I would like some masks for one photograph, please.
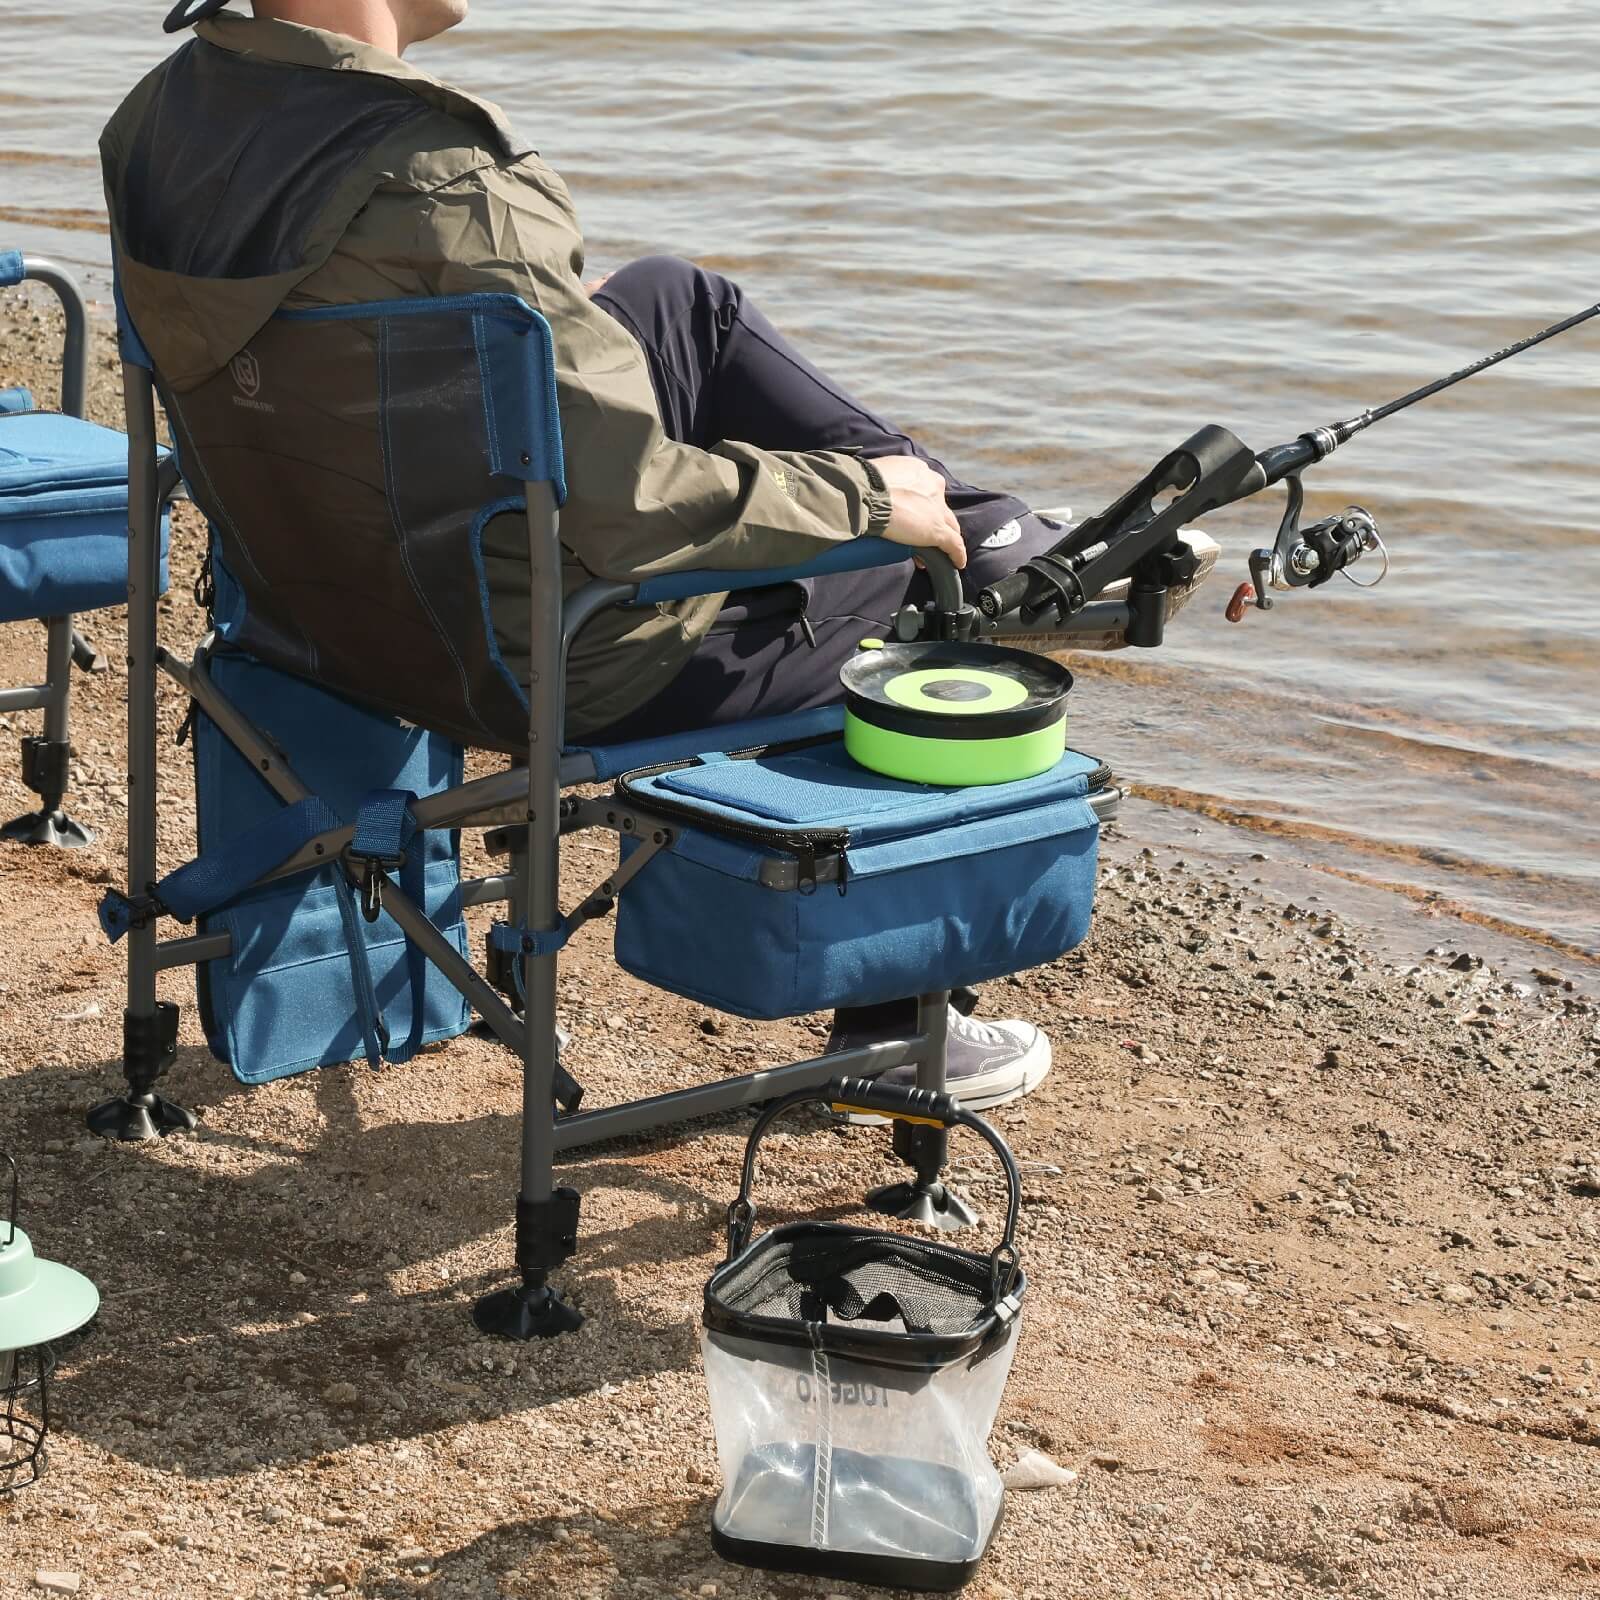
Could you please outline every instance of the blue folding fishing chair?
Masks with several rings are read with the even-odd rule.
[[[86,305],[73,279],[55,263],[14,250],[0,250],[0,289],[33,279],[49,286],[61,300],[65,316],[60,412],[41,410],[25,387],[0,390],[0,623],[43,620],[47,635],[45,683],[0,690],[0,712],[43,710],[43,733],[22,740],[23,783],[41,797],[40,809],[0,826],[0,838],[14,842],[75,847],[91,843],[88,831],[63,811],[70,761],[69,703],[71,668],[103,672],[106,660],[74,629],[73,615],[124,602],[127,592],[127,442],[123,435],[84,420],[88,357]]]
[[[563,738],[564,668],[574,639],[596,612],[910,559],[885,540],[855,540],[796,570],[678,573],[631,584],[593,580],[563,599],[558,515],[565,489],[550,328],[517,297],[492,294],[278,313],[222,373],[180,394],[164,382],[125,315],[121,318],[130,479],[129,887],[106,896],[101,922],[130,949],[123,1063],[128,1092],[94,1108],[89,1126],[110,1138],[149,1138],[194,1120],[155,1089],[176,1055],[178,1007],[155,997],[159,969],[198,966],[202,1018],[213,1050],[249,1083],[350,1059],[396,1062],[480,1018],[523,1061],[522,1156],[515,1225],[520,1284],[477,1303],[479,1327],[512,1338],[551,1337],[580,1320],[549,1280],[577,1249],[579,1196],[553,1181],[558,1151],[769,1100],[794,1089],[912,1064],[920,1087],[943,1088],[949,991],[1051,958],[1084,937],[1092,898],[1099,816],[1116,802],[1097,762],[1070,755],[1052,775],[988,791],[939,791],[872,776],[843,756],[839,707],[613,747],[569,748]],[[910,1036],[619,1106],[579,1110],[582,1089],[561,1060],[555,1009],[558,955],[578,926],[616,909],[619,963],[663,988],[754,1018],[922,995]],[[212,635],[186,664],[158,645],[155,605],[159,512],[179,477],[211,521]],[[193,697],[200,856],[157,880],[154,692],[161,669]],[[488,519],[511,514],[526,522],[533,659],[526,689],[504,666],[489,615],[481,544]],[[914,1174],[877,1203],[948,1227],[971,1217],[941,1183],[945,1129],[904,1125],[895,1146]],[[561,838],[594,827],[619,836],[619,864],[569,913],[557,901]],[[458,830],[492,828],[512,854],[509,873],[462,882]],[[466,957],[465,907],[505,903],[482,976]],[[463,784],[464,742],[526,755],[526,766]],[[304,426],[338,430],[338,475],[307,466],[294,441]],[[156,453],[157,389],[177,446],[167,464]],[[959,581],[948,567],[936,574],[944,604],[960,605]],[[187,937],[158,939],[161,916],[198,923]],[[607,782],[610,795],[563,796],[565,788]]]

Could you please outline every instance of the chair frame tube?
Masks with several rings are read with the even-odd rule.
[[[42,738],[46,745],[70,745],[70,673],[75,660],[98,661],[96,653],[75,632],[71,614],[46,617],[46,669],[45,684],[0,692],[0,711],[44,710]],[[78,284],[66,270],[48,258],[23,255],[23,280],[45,283],[60,300],[65,318],[60,398],[61,412],[80,419],[85,416],[88,380],[88,311]],[[65,787],[42,789],[40,811],[7,824],[6,836],[23,842],[79,847],[93,841],[87,831],[62,813]]]

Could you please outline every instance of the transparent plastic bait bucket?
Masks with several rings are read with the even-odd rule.
[[[748,1565],[917,1590],[955,1590],[972,1577],[999,1523],[1004,1491],[986,1446],[1013,1358],[1025,1284],[1014,1244],[1021,1186],[1010,1150],[988,1125],[943,1095],[858,1081],[839,1081],[824,1091],[803,1091],[774,1103],[758,1121],[747,1146],[741,1191],[730,1209],[728,1258],[706,1285],[702,1349],[724,1487],[713,1516],[713,1542],[723,1557]],[[1004,1166],[1010,1188],[1003,1241],[988,1255],[884,1231],[814,1222],[787,1224],[750,1241],[756,1213],[750,1199],[758,1145],[773,1121],[794,1106],[818,1101],[947,1127],[970,1126],[990,1143]]]

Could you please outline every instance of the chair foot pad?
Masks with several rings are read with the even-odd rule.
[[[552,1339],[577,1330],[584,1321],[582,1314],[555,1290],[546,1285],[526,1285],[520,1288],[504,1290],[484,1297],[474,1305],[473,1318],[479,1330],[491,1336],[523,1342]]]
[[[0,828],[0,839],[29,846],[48,845],[70,849],[83,848],[93,843],[93,834],[59,809],[33,813],[18,817]]]

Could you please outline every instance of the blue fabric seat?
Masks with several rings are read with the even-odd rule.
[[[127,440],[123,434],[76,417],[41,411],[0,412],[0,623],[80,613],[127,601]],[[161,548],[161,588],[167,587],[167,528],[163,522]]]

